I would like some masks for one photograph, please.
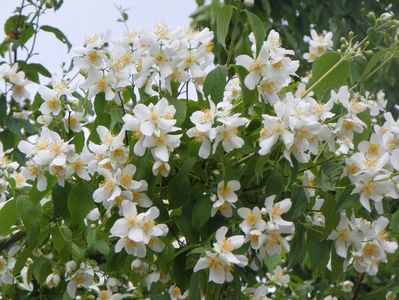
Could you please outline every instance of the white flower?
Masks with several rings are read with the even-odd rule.
[[[121,194],[121,190],[119,186],[118,187],[118,182],[110,171],[106,169],[101,169],[97,172],[104,177],[103,181],[100,184],[98,188],[94,191],[93,196],[93,200],[98,203],[115,200],[114,199]]]
[[[44,86],[42,86],[39,90],[39,94],[40,94],[44,101],[40,107],[39,110],[45,115],[51,114],[55,116],[57,116],[60,112],[62,107],[61,106],[61,102],[60,100],[57,92]]]
[[[263,46],[260,50],[259,54],[256,58],[252,58],[247,55],[239,55],[236,59],[236,64],[242,66],[249,71],[248,75],[245,78],[244,83],[248,89],[253,90],[259,82],[262,76],[264,76],[266,71],[266,67],[269,60],[269,51]]]
[[[187,130],[186,135],[190,137],[194,137],[195,142],[201,143],[201,145],[199,151],[199,157],[206,159],[210,156],[212,148],[211,143],[216,136],[216,130],[212,128],[207,132],[203,132],[199,131],[196,127],[194,127]]]
[[[89,89],[89,93],[87,97],[92,98],[99,93],[103,92],[105,95],[105,100],[109,101],[113,99],[115,95],[115,92],[111,89],[113,79],[111,75],[106,76],[100,71],[93,69],[89,69],[88,74],[88,76],[85,82],[79,86],[83,89]]]
[[[272,228],[278,229],[281,227],[287,230],[294,230],[294,226],[293,222],[286,221],[281,218],[281,215],[289,211],[292,205],[292,203],[290,199],[285,199],[279,202],[275,203],[274,202],[276,196],[274,195],[267,197],[265,200],[265,208],[267,213],[268,213],[270,220],[268,225]]]
[[[228,121],[224,121],[224,125],[218,126],[216,129],[216,134],[215,141],[213,147],[213,153],[215,153],[218,145],[221,141],[223,147],[226,152],[231,152],[232,150],[241,148],[244,144],[244,140],[237,135],[238,131],[238,127],[248,124],[249,120],[245,118],[241,118],[231,117]]]
[[[388,234],[386,230],[386,228],[389,224],[389,220],[386,218],[382,216],[381,215],[378,219],[372,222],[372,228],[375,233],[377,241],[381,246],[385,252],[390,253],[394,253],[398,248],[398,244],[394,241],[389,241],[388,238]]]
[[[94,273],[92,269],[80,269],[73,275],[67,285],[67,291],[69,295],[71,298],[75,298],[77,288],[84,287],[86,288],[90,286],[94,283]]]
[[[133,180],[133,176],[136,172],[136,168],[133,164],[129,164],[122,169],[118,170],[116,176],[120,184],[127,189],[131,190],[135,190],[139,188],[140,188],[141,184],[140,182]]]
[[[168,176],[170,171],[170,167],[169,163],[158,160],[153,164],[152,170],[154,176],[161,174],[161,176],[166,177]]]
[[[266,222],[262,219],[262,215],[261,211],[258,207],[254,207],[253,210],[248,209],[250,208],[243,207],[239,208],[237,212],[240,217],[244,219],[239,225],[242,230],[245,234],[248,234],[252,229],[256,229],[257,230],[262,231],[266,229]]]
[[[199,259],[194,267],[193,272],[196,272],[203,269],[209,269],[209,281],[212,281],[218,284],[222,284],[225,282],[231,282],[234,278],[231,272],[233,269],[231,264],[222,256],[216,253],[206,251],[206,256]]]
[[[342,256],[340,257],[346,258],[348,249],[351,243],[351,240],[352,234],[349,227],[349,221],[346,216],[345,213],[341,213],[341,215],[339,223],[335,230],[328,236],[329,241],[330,240],[335,240],[335,247],[337,255]]]
[[[273,274],[267,273],[267,277],[277,285],[287,287],[289,282],[290,282],[290,277],[288,274],[284,274],[283,271],[283,270],[279,265],[274,269]]]
[[[216,243],[213,243],[213,247],[216,252],[225,257],[228,262],[235,264],[242,264],[246,265],[245,261],[243,262],[241,257],[235,255],[231,252],[241,247],[245,240],[244,236],[238,235],[227,238],[225,236],[229,228],[223,226],[216,231]]]
[[[216,108],[215,104],[211,101],[209,101],[210,108],[199,111],[195,111],[191,116],[190,119],[193,124],[195,124],[195,129],[196,127],[197,131],[205,133],[211,130],[214,120],[216,113]]]
[[[176,121],[173,117],[176,111],[173,105],[169,105],[169,104],[166,98],[163,98],[154,105],[152,103],[147,106],[140,103],[135,106],[133,110],[135,116],[140,122],[140,130],[144,136],[150,136],[154,134],[155,129],[158,128],[166,132],[172,131],[173,127],[176,123]]]
[[[64,127],[66,131],[72,130],[73,132],[77,133],[81,131],[82,130],[82,126],[81,122],[83,118],[83,113],[79,112],[71,112],[73,113],[66,114],[64,120]]]
[[[354,287],[354,283],[351,281],[347,280],[341,283],[342,289],[343,291],[349,293],[347,292],[351,292],[353,287]]]
[[[182,294],[180,288],[175,285],[172,285],[168,290],[169,295],[171,299],[172,300],[180,300],[185,299],[189,296],[189,292],[188,290],[186,291]]]
[[[52,273],[48,275],[46,279],[46,285],[50,288],[54,288],[58,286],[60,282],[60,276],[56,273]]]
[[[144,142],[144,145],[149,148],[151,148],[151,151],[155,159],[160,160],[164,162],[168,162],[169,160],[170,152],[174,149],[180,146],[180,139],[183,134],[173,135],[167,134],[159,131],[152,136],[147,137]]]
[[[313,28],[311,31],[311,38],[309,41],[309,52],[304,54],[304,57],[307,61],[312,62],[317,58],[324,54],[327,50],[332,48],[333,44],[332,39],[332,34],[333,33],[329,32],[324,35],[318,35],[316,31]]]

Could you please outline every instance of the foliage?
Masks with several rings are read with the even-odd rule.
[[[347,37],[351,31],[360,36],[368,35],[370,43],[377,48],[386,46],[390,44],[389,35],[377,34],[370,26],[376,15],[387,13],[399,16],[399,4],[394,1],[350,1],[342,0],[336,1],[320,0],[313,0],[297,1],[293,0],[285,1],[255,0],[245,10],[256,15],[267,30],[273,29],[280,33],[285,46],[289,49],[294,49],[298,58],[302,58],[307,49],[307,45],[302,40],[309,35],[311,29],[315,29],[319,32],[329,31],[333,33],[335,45],[339,43],[341,37]],[[394,108],[396,101],[396,96],[399,92],[397,78],[395,70],[399,69],[398,60],[394,60],[379,71],[378,75],[371,80],[364,81],[359,88],[362,92],[383,89],[387,96],[389,109],[396,115]],[[223,12],[240,2],[235,0],[213,1],[197,1],[198,7],[192,14],[192,26],[200,28],[218,28],[218,19],[223,19]],[[233,51],[234,55],[248,51],[250,45],[247,37],[252,30],[250,19],[246,18],[244,14],[240,14],[235,41],[231,42],[233,35],[226,36],[226,45],[234,45]],[[222,65],[227,61],[228,52],[219,43],[223,46],[219,38],[215,39],[215,62]],[[365,60],[358,58],[352,62],[350,67],[354,69],[361,67]],[[225,22],[224,27],[230,27],[230,33],[234,25],[235,14],[234,12],[229,20]],[[305,74],[309,69],[310,65],[302,63],[299,70],[299,74]],[[383,46],[382,41],[388,42]]]
[[[255,8],[249,9],[240,1],[221,6],[217,0],[210,3],[211,12],[201,12],[209,7],[198,1],[201,6],[195,16],[198,22],[210,22],[212,30],[172,29],[157,25],[152,33],[129,31],[117,41],[107,34],[88,37],[67,70],[57,77],[44,66],[33,61],[36,34],[51,33],[70,50],[72,46],[60,29],[38,23],[46,10],[57,10],[63,2],[34,0],[22,3],[5,23],[6,39],[1,45],[0,136],[0,291],[3,298],[48,299],[94,298],[103,299],[141,298],[168,299],[306,299],[393,299],[399,291],[398,270],[399,125],[387,109],[384,94],[375,85],[365,88],[391,66],[399,54],[398,37],[399,22],[388,13],[376,18],[369,13],[370,26],[365,35],[363,14],[358,19],[359,35],[333,33],[341,42],[334,47],[330,33],[312,35],[306,59],[313,64],[302,69],[293,49],[305,49],[300,42],[303,34],[293,33],[298,44],[287,38],[287,28],[279,28],[286,38],[264,24]],[[299,6],[305,22],[325,14],[317,8],[308,14]],[[118,21],[128,28],[128,10],[118,7],[121,17]],[[256,7],[267,7],[270,14],[272,4],[261,0]],[[308,3],[302,0],[290,8]],[[215,48],[215,39],[224,49]]]

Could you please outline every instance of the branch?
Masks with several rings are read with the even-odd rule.
[[[358,297],[360,290],[361,285],[366,273],[362,273],[362,275],[360,276],[355,289],[354,295],[352,299],[352,300],[356,300]]]
[[[21,230],[19,231],[7,239],[4,240],[0,242],[0,253],[8,248],[17,242],[25,236],[26,236],[26,232],[25,230]]]

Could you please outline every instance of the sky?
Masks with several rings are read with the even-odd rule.
[[[100,34],[111,30],[113,37],[117,38],[123,35],[126,29],[123,24],[116,21],[119,17],[119,13],[114,5],[130,8],[128,11],[129,16],[128,25],[130,29],[143,30],[150,30],[157,24],[162,23],[172,28],[180,26],[188,26],[190,22],[189,15],[196,9],[196,4],[194,0],[64,0],[64,4],[57,12],[49,11],[41,20],[41,25],[48,25],[56,27],[63,31],[74,46],[81,46],[85,38],[94,34]],[[68,57],[66,53],[67,47],[54,38],[52,34],[44,32],[38,35],[36,51],[41,54],[34,59],[34,62],[42,63],[51,71],[60,70],[59,65],[64,61],[68,61]],[[0,40],[4,39],[3,25],[20,1],[16,0],[0,0]]]

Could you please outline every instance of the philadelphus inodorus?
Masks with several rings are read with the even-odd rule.
[[[10,129],[1,129],[1,138],[11,132],[17,141],[16,148],[0,142],[0,208],[9,209],[11,217],[28,210],[48,219],[35,219],[40,228],[39,242],[49,243],[34,252],[36,261],[27,260],[25,267],[9,253],[0,255],[0,288],[17,282],[27,289],[31,287],[30,276],[49,289],[64,288],[71,298],[95,296],[102,299],[155,296],[183,299],[204,295],[201,287],[196,295],[188,292],[189,287],[211,282],[222,285],[220,297],[232,286],[253,300],[295,295],[296,288],[306,284],[310,294],[321,286],[313,280],[298,278],[296,259],[303,259],[300,268],[305,274],[310,265],[335,269],[339,261],[348,276],[355,272],[373,276],[398,248],[397,241],[389,236],[389,231],[396,230],[388,221],[399,195],[399,124],[387,110],[384,92],[359,94],[352,86],[340,86],[322,95],[305,85],[309,78],[296,78],[299,65],[293,50],[285,49],[279,33],[271,29],[263,42],[258,44],[253,33],[249,35],[249,53],[239,53],[227,76],[218,74],[222,86],[208,74],[213,65],[214,34],[208,29],[171,29],[159,24],[154,31],[128,31],[122,39],[114,39],[108,34],[91,36],[77,51],[74,61],[77,81],[54,75],[50,82],[40,85],[33,104],[37,111],[25,111],[22,103],[31,97],[25,86],[33,84],[20,63],[11,64],[0,72],[0,81],[10,88],[5,102],[7,117],[18,116],[22,128],[18,136]],[[309,50],[303,57],[311,63],[333,47],[332,33],[319,34],[312,29]],[[341,285],[331,286],[327,293],[348,293],[353,289],[352,277],[340,278]],[[33,242],[29,220],[23,218],[17,223],[28,235],[28,245]],[[24,269],[20,277],[13,274],[15,265]],[[20,195],[27,196],[27,206],[21,206]],[[14,112],[8,105],[16,101],[19,109]],[[316,297],[336,299],[325,292]],[[15,251],[25,253],[31,248],[22,247]],[[255,1],[243,1],[246,6],[254,5]],[[79,208],[78,217],[74,214],[75,205]],[[33,188],[43,193],[30,193]],[[187,99],[196,94],[196,101]]]

